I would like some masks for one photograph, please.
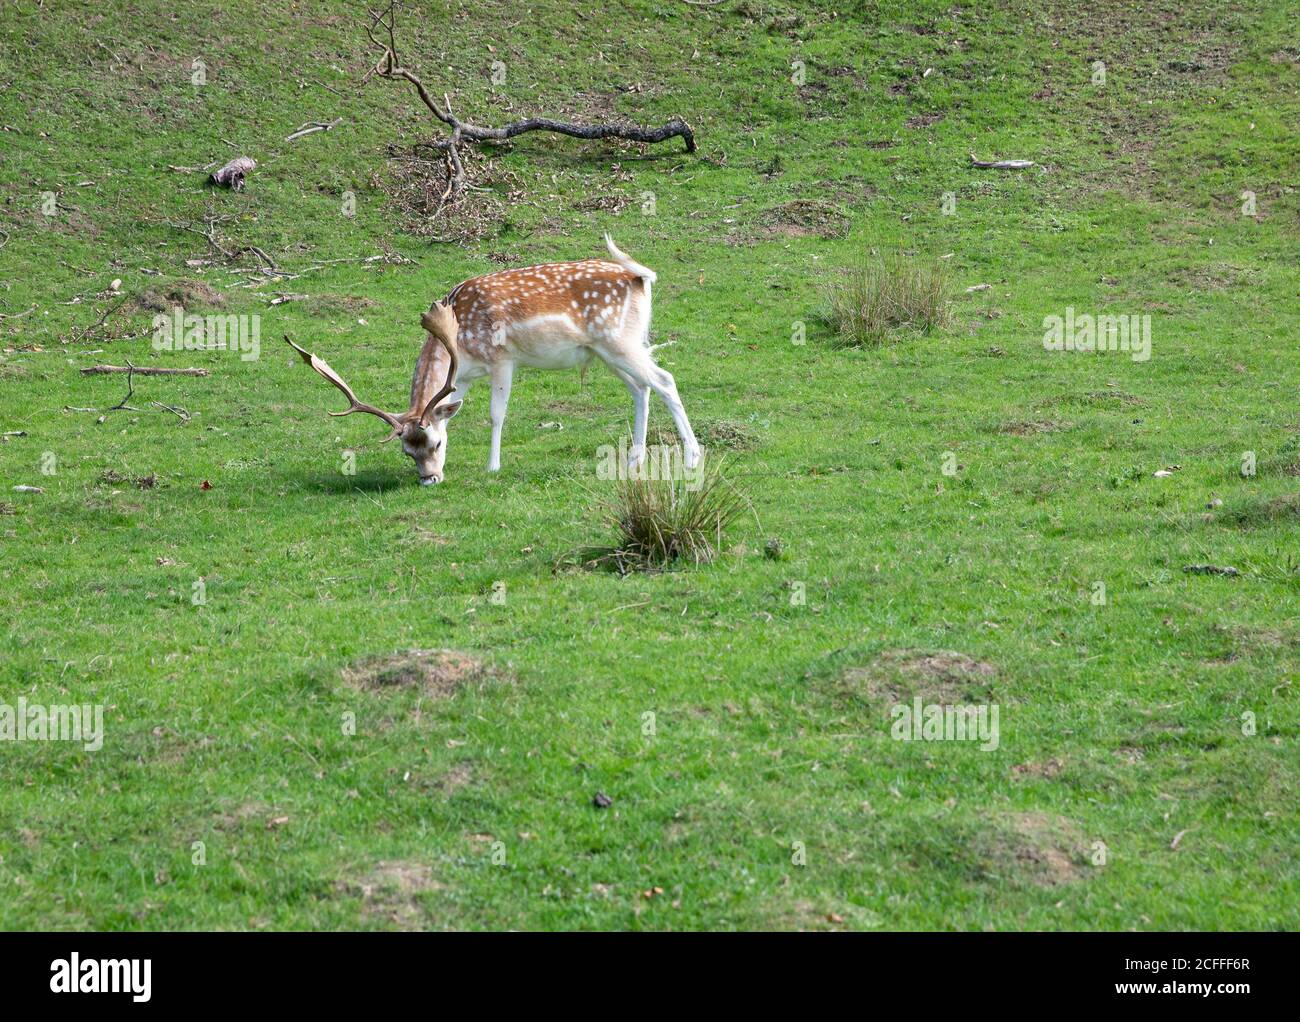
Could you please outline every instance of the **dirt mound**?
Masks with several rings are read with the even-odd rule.
[[[730,420],[702,420],[694,426],[697,439],[705,448],[722,448],[739,451],[753,449],[760,441],[756,430],[744,423]],[[656,430],[653,442],[661,445],[674,446],[680,445],[680,439],[673,427],[661,427]]]
[[[1070,424],[1052,420],[1013,420],[1001,424],[998,428],[998,432],[1018,436],[1029,436],[1055,433],[1069,428]]]
[[[178,306],[185,309],[221,307],[225,304],[226,296],[203,281],[182,278],[167,284],[160,284],[145,290],[133,303],[138,311],[168,312]]]
[[[1087,847],[1085,837],[1076,825],[1065,817],[1039,812],[1002,814],[995,829],[996,837],[985,850],[990,872],[1011,873],[1013,877],[1038,886],[1051,887],[1066,885],[1080,879],[1085,864]]]
[[[344,682],[355,687],[370,690],[398,687],[419,687],[434,698],[448,698],[465,686],[486,679],[492,671],[481,659],[467,653],[446,649],[422,650],[416,649],[391,655],[367,657],[341,671]]]
[[[849,217],[835,207],[812,200],[798,199],[764,211],[757,218],[761,237],[801,237],[814,236],[827,239],[840,238],[847,234],[850,224]]]
[[[362,899],[364,916],[400,929],[420,929],[426,917],[420,906],[420,897],[427,892],[444,890],[446,886],[434,880],[432,868],[422,863],[407,861],[381,861],[367,874],[359,878],[345,878],[336,882],[335,889],[341,894]]]
[[[992,665],[954,651],[929,652],[912,649],[886,650],[870,664],[848,668],[840,677],[840,687],[876,701],[899,703],[920,696],[926,703],[951,704],[987,701],[996,672]]]

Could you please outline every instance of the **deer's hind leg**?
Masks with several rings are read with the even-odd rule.
[[[648,418],[648,392],[653,389],[660,397],[671,414],[683,445],[684,465],[688,470],[696,467],[700,459],[700,449],[681,400],[672,374],[655,363],[648,346],[639,343],[634,346],[625,344],[603,344],[596,347],[597,353],[615,373],[625,380],[637,403],[637,424],[641,426],[639,451],[644,456],[645,423]],[[641,389],[633,391],[633,385]]]
[[[650,389],[630,375],[610,366],[611,370],[623,381],[632,397],[634,414],[632,444],[628,459],[628,469],[636,469],[645,460]]]

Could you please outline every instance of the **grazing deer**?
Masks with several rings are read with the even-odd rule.
[[[479,377],[490,376],[491,444],[488,471],[499,471],[501,435],[516,365],[555,370],[585,366],[595,354],[625,383],[633,398],[634,426],[628,467],[635,468],[644,461],[650,390],[656,391],[670,411],[684,446],[684,465],[689,471],[699,463],[701,453],[671,374],[655,363],[649,343],[653,271],[633,261],[605,236],[612,262],[598,259],[540,265],[496,272],[468,280],[454,287],[444,302],[435,302],[420,321],[428,334],[413,372],[409,410],[397,415],[359,402],[347,384],[324,362],[284,337],[306,362],[347,397],[350,407],[334,416],[363,412],[378,416],[392,428],[384,443],[400,435],[404,452],[414,460],[423,486],[442,482],[447,445],[447,422],[460,410],[468,385]]]

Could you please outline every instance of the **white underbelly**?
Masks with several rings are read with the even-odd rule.
[[[545,316],[513,326],[508,335],[508,342],[519,365],[543,369],[564,369],[578,367],[589,361],[592,356],[589,339],[568,316]]]
[[[518,350],[516,360],[519,365],[542,369],[567,369],[581,366],[589,362],[592,356],[592,349],[586,345],[564,344],[541,349],[537,348]]]

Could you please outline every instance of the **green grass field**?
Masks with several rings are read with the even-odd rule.
[[[1290,929],[1300,926],[1297,680],[1300,676],[1300,277],[1297,273],[1300,55],[1293,10],[1281,2],[823,3],[643,0],[601,9],[569,1],[410,5],[397,22],[404,60],[464,118],[495,125],[530,114],[693,124],[701,148],[581,142],[537,133],[477,153],[466,215],[435,223],[412,213],[412,144],[442,136],[408,86],[372,78],[361,6],[340,2],[14,2],[0,7],[0,433],[0,573],[0,703],[102,704],[103,749],[67,742],[0,742],[0,926],[9,929],[377,928]],[[627,391],[605,370],[517,375],[498,474],[488,475],[487,384],[479,382],[451,428],[446,483],[425,489],[373,418],[328,419],[343,402],[279,340],[285,332],[338,368],[365,401],[402,409],[426,307],[464,278],[506,266],[603,256],[603,232],[658,274],[653,333],[704,445],[753,503],[712,565],[629,575],[564,567],[571,550],[608,541],[596,451],[630,432]],[[944,262],[954,285],[949,327],[846,349],[821,317],[826,285],[871,251]],[[191,311],[260,315],[260,356],[153,350],[150,319],[179,293]],[[893,740],[891,704],[996,704],[1000,745]],[[1149,315],[1151,356],[1045,350],[1046,316]],[[245,154],[259,161],[243,192],[208,189],[193,168]],[[210,369],[209,377],[139,377],[125,411],[126,378],[77,370],[124,363]],[[463,653],[429,679],[376,659],[443,647]],[[1028,171],[972,169],[971,155],[1035,161]],[[335,129],[285,141],[305,121],[339,119]],[[258,273],[252,245],[293,278]],[[672,424],[655,398],[650,433]]]

